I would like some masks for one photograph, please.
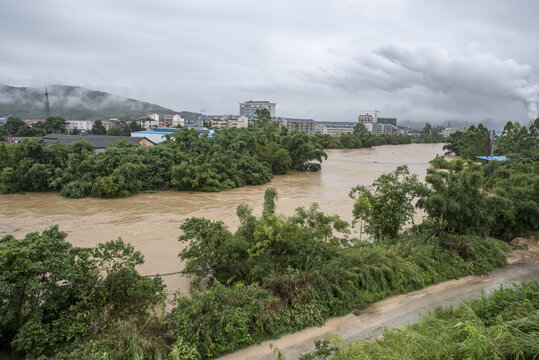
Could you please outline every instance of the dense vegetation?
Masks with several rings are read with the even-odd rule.
[[[281,174],[291,171],[318,171],[326,155],[321,148],[312,138],[301,132],[278,131],[274,123],[261,120],[258,125],[243,129],[227,129],[217,132],[213,137],[201,136],[194,130],[180,129],[165,142],[150,148],[144,148],[121,141],[107,147],[105,152],[94,154],[89,143],[82,141],[66,145],[58,143],[43,148],[37,140],[26,140],[19,144],[0,144],[0,193],[14,193],[24,191],[60,191],[63,196],[77,198],[89,196],[108,198],[124,196],[147,190],[161,190],[173,187],[179,190],[216,191],[249,185],[266,184],[274,174]]]
[[[495,141],[494,150],[494,155],[504,155],[509,157],[514,160],[535,159],[539,159],[539,118],[528,128],[517,123],[507,122],[500,137]],[[483,156],[488,154],[488,142],[489,136],[488,129],[480,123],[477,127],[471,126],[464,131],[458,131],[450,135],[447,139],[447,143],[444,147],[448,154],[453,154],[461,157],[465,159],[474,160],[476,156]]]
[[[432,257],[434,243],[424,244],[428,234],[417,228],[394,238],[372,243],[360,241],[349,237],[349,225],[336,216],[328,216],[318,211],[315,203],[310,209],[298,208],[295,215],[289,218],[275,215],[268,205],[262,217],[256,219],[244,205],[238,208],[241,225],[235,233],[231,233],[222,222],[196,218],[189,219],[181,226],[184,233],[179,240],[189,244],[179,255],[186,263],[185,269],[195,274],[197,280],[208,277],[211,285],[209,291],[194,290],[190,297],[178,296],[170,318],[175,335],[202,358],[213,357],[267,339],[298,330],[306,326],[322,325],[329,316],[341,315],[391,295],[403,293],[448,279],[473,274],[481,274],[505,263],[506,247],[481,237],[446,234],[440,237],[436,256]],[[273,197],[269,195],[267,201],[271,202]]]
[[[476,234],[489,235],[509,241],[518,236],[527,236],[539,233],[539,166],[539,162],[529,160],[521,162],[517,161],[497,162],[481,165],[468,161],[457,159],[449,162],[439,157],[431,161],[433,167],[427,170],[426,182],[429,186],[418,204],[433,218],[444,219],[449,231],[459,234],[465,234],[472,233]]]
[[[143,278],[134,268],[143,262],[143,255],[120,239],[104,243],[92,248],[76,248],[65,240],[67,234],[58,230],[56,226],[41,233],[29,233],[22,239],[6,236],[0,240],[0,349],[6,349],[29,358],[58,355],[64,352],[69,353],[68,358],[77,359],[88,358],[103,359],[103,349],[110,349],[111,353],[125,351],[121,342],[130,340],[114,335],[126,330],[160,326],[152,312],[164,298],[164,286],[160,278]],[[156,350],[159,339],[157,343],[148,347]],[[126,352],[121,355],[127,359],[130,354]]]
[[[386,331],[383,338],[372,340],[360,340],[347,343],[335,337],[317,342],[317,351],[301,356],[302,360],[378,359],[382,360],[399,359],[537,359],[539,352],[539,283],[531,282],[509,288],[501,288],[488,296],[483,295],[481,298],[463,303],[458,306],[447,309],[438,308],[429,316],[423,318],[419,323],[395,330]]]

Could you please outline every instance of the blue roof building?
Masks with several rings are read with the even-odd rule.
[[[483,160],[488,162],[491,161],[504,161],[511,160],[505,156],[476,156],[477,159]]]

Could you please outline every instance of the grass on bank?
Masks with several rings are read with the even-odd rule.
[[[539,358],[539,282],[530,282],[508,288],[501,288],[489,296],[482,294],[480,298],[462,303],[458,306],[445,309],[439,308],[416,324],[385,332],[381,339],[365,339],[347,343],[336,337],[317,342],[317,350],[300,358],[306,360],[378,359],[382,360],[399,359],[533,359]]]

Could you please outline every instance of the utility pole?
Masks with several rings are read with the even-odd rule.
[[[49,101],[48,90],[46,86],[45,95],[45,102],[44,100],[45,110],[46,118],[50,117],[50,105]]]

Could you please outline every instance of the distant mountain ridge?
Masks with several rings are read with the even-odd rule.
[[[118,96],[105,92],[77,86],[53,85],[48,87],[51,116],[61,116],[70,120],[106,120],[110,118],[129,119],[137,119],[142,113],[156,113],[162,116],[172,113],[178,113],[189,120],[198,118],[201,114],[186,111],[180,112],[154,104]],[[45,88],[16,87],[4,85],[0,85],[0,117],[41,118],[45,118],[44,96]]]

